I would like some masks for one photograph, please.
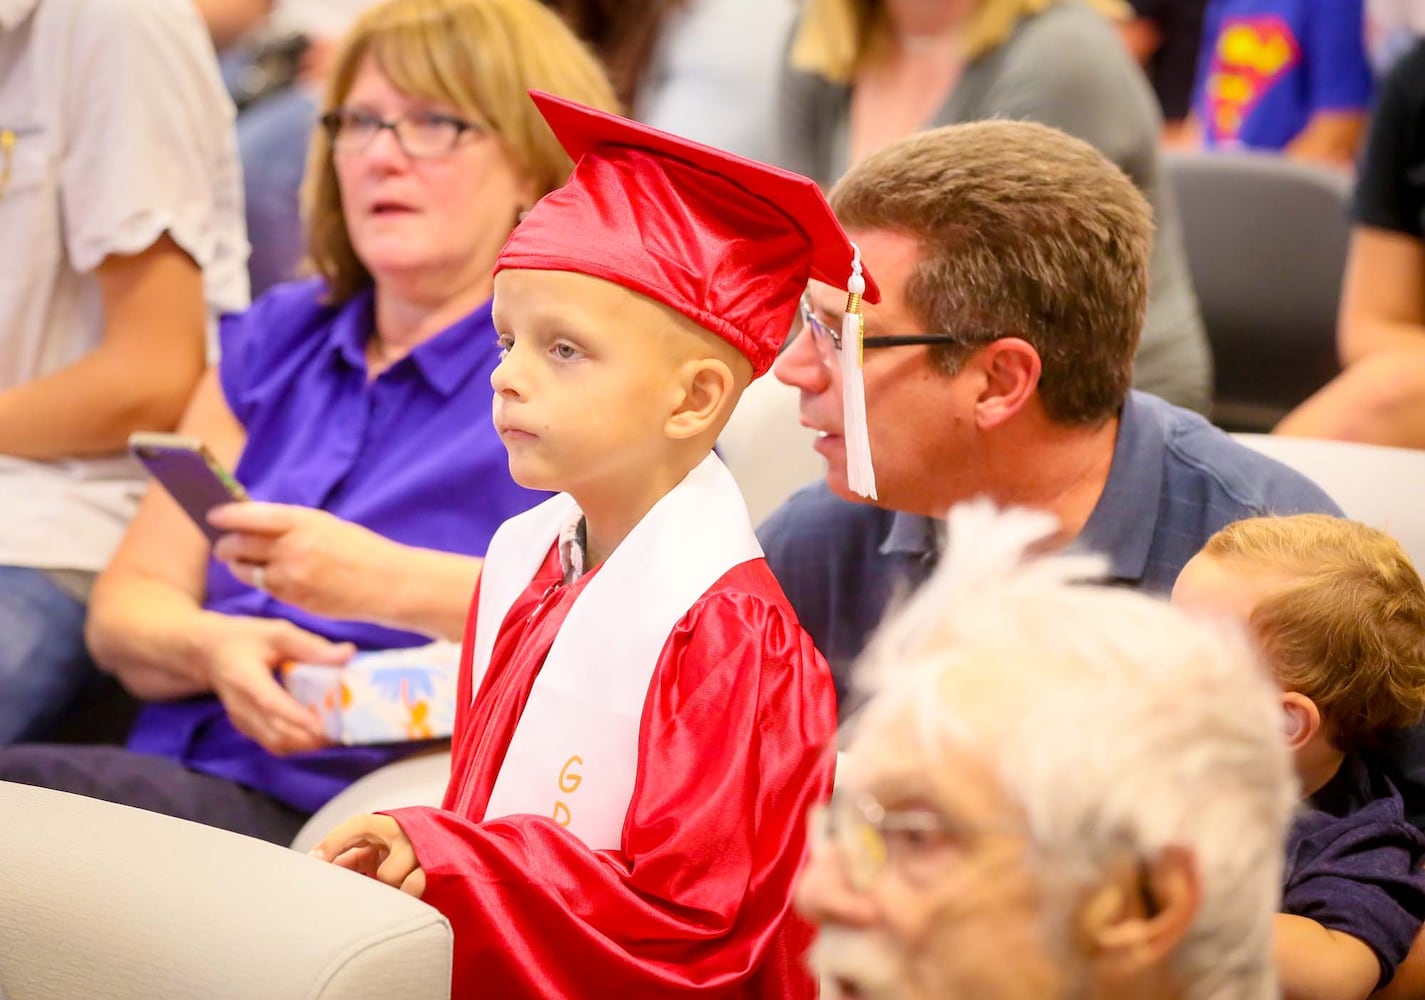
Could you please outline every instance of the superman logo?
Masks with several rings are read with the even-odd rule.
[[[1277,16],[1227,18],[1220,31],[1207,78],[1205,95],[1211,130],[1219,140],[1235,140],[1249,112],[1273,84],[1300,61],[1300,47],[1288,25]]]

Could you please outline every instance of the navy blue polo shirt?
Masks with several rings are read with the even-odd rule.
[[[1326,493],[1303,475],[1243,445],[1196,414],[1143,393],[1131,392],[1121,412],[1109,477],[1076,545],[1108,555],[1114,583],[1167,594],[1182,567],[1218,529],[1234,521],[1263,514],[1342,513]],[[926,578],[940,556],[935,520],[840,500],[821,481],[797,492],[762,524],[758,536],[770,565],[802,623],[830,663],[841,703],[845,704],[850,668],[895,595],[910,591]]]

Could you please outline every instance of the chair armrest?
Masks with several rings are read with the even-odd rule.
[[[0,996],[13,1000],[66,997],[120,1000],[178,997],[348,1000],[400,997],[404,1000],[449,997],[452,937],[449,925],[436,910],[377,882],[257,840],[173,818],[59,792],[0,782]]]

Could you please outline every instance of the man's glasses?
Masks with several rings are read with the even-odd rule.
[[[976,837],[993,832],[1022,832],[1022,825],[1008,821],[970,824],[958,821],[926,807],[890,811],[871,795],[837,792],[829,804],[814,808],[810,815],[811,842],[814,850],[837,847],[850,884],[858,891],[867,891],[884,868],[895,866],[909,881],[921,883],[933,880],[942,863],[946,846],[967,844]]]
[[[861,343],[864,349],[886,348],[904,346],[947,344],[967,345],[967,341],[954,335],[942,333],[864,336]],[[831,348],[839,351],[841,347],[841,332],[838,327],[824,322],[817,316],[808,294],[804,293],[800,303],[800,315],[803,324],[811,330],[814,338],[823,349]]]
[[[333,150],[340,153],[359,153],[368,148],[380,132],[390,129],[405,154],[412,158],[431,158],[445,155],[452,152],[466,132],[479,136],[489,131],[486,127],[454,116],[438,113],[416,113],[392,120],[386,120],[367,112],[348,109],[335,109],[322,115],[320,121],[328,136]]]

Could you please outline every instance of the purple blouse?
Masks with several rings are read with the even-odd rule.
[[[493,428],[490,377],[499,357],[488,302],[421,345],[368,383],[364,346],[372,330],[372,293],[368,290],[337,309],[322,304],[319,279],[274,287],[243,314],[223,320],[219,378],[227,403],[249,435],[235,474],[254,499],[320,508],[404,544],[481,556],[499,523],[543,500],[547,495],[519,487],[509,476],[506,452]],[[359,776],[410,751],[411,746],[341,747],[277,758],[235,730],[215,696],[147,705],[129,741],[132,750],[179,758],[188,768],[253,787],[303,811],[314,811]],[[411,646],[430,641],[424,636],[367,623],[326,619],[287,605],[238,581],[218,561],[209,559],[205,608],[230,614],[284,618],[305,629],[367,650]]]

